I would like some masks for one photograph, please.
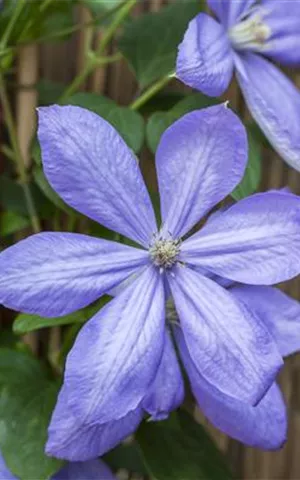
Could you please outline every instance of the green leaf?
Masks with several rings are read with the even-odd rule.
[[[110,466],[113,471],[116,471],[120,469],[125,469],[131,473],[137,473],[140,475],[147,475],[148,472],[145,465],[139,448],[137,444],[134,442],[130,444],[122,444],[110,451],[104,456],[103,460]]]
[[[127,144],[134,152],[139,152],[143,144],[144,138],[144,121],[142,116],[138,113],[126,107],[120,107],[112,100],[106,97],[97,94],[87,93],[77,93],[64,101],[64,104],[75,105],[91,110],[104,118],[116,128]]]
[[[157,480],[228,480],[232,478],[224,460],[222,456],[202,426],[194,421],[190,415],[183,411],[179,410],[178,412],[171,415],[168,420],[161,422],[144,422],[137,433],[137,440],[142,450],[143,455],[150,474]]]
[[[48,380],[45,371],[36,359],[25,353],[2,348],[0,352],[0,442],[1,450],[8,468],[15,475],[22,480],[30,480],[35,479],[46,480],[58,470],[62,463],[55,459],[45,456],[44,449],[47,436],[47,428],[57,395],[58,386]]]
[[[112,20],[110,15],[109,19],[103,20],[101,17],[109,12],[114,9],[124,1],[122,0],[82,0],[82,2],[90,11],[90,12],[94,18],[99,17],[100,17],[100,21],[99,23],[104,25],[108,23]]]
[[[66,85],[57,82],[53,82],[47,79],[41,79],[36,86],[38,94],[38,104],[41,106],[48,106],[58,102],[59,99],[62,95],[66,87]]]
[[[207,97],[200,93],[187,96],[167,112],[157,112],[151,115],[146,126],[146,137],[147,143],[151,151],[155,153],[157,147],[162,134],[173,122],[185,114],[194,110],[208,107],[219,103],[217,99]]]
[[[144,88],[156,80],[175,70],[175,64],[177,52],[177,47],[182,40],[189,21],[199,12],[201,4],[200,0],[186,0],[184,1],[178,1],[171,5],[161,9],[159,12],[146,14],[126,24],[123,34],[119,41],[119,48],[131,66],[141,87]]]
[[[33,176],[37,186],[39,187],[41,191],[48,199],[51,202],[57,207],[69,214],[75,212],[69,206],[65,204],[52,188],[46,178],[43,171],[42,167],[36,166],[33,171]]]
[[[249,126],[247,129],[248,137],[249,151],[248,158],[248,162],[244,176],[240,184],[234,190],[231,195],[236,201],[240,200],[254,193],[258,188],[261,180],[262,170],[261,166],[262,154],[262,145],[254,130]]]
[[[32,331],[43,328],[50,327],[73,324],[76,323],[84,323],[92,317],[96,313],[109,301],[110,297],[108,296],[103,296],[99,301],[94,304],[90,306],[73,313],[60,317],[49,318],[43,317],[37,315],[29,314],[19,314],[15,319],[13,325],[13,332],[19,335],[25,334]]]
[[[6,211],[2,213],[0,220],[0,235],[4,237],[12,234],[30,226],[30,220],[24,216],[22,216],[14,212],[8,211]]]

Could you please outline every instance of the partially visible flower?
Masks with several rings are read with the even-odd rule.
[[[179,48],[176,71],[178,77],[186,84],[210,96],[218,96],[224,93],[232,78],[234,69],[249,110],[277,152],[293,167],[300,171],[300,93],[292,83],[268,58],[284,65],[300,65],[300,1],[287,2],[278,0],[206,0],[219,21],[203,13],[198,14],[190,23]]]
[[[95,459],[84,462],[72,462],[68,463],[61,469],[57,473],[52,476],[50,480],[117,480],[110,470],[102,460]],[[0,476],[1,480],[18,480],[18,478],[8,469],[6,465],[3,457],[0,452]]]
[[[39,110],[39,133],[44,169],[50,183],[65,201],[82,213],[140,244],[140,248],[78,234],[47,232],[32,236],[5,250],[0,256],[0,302],[9,307],[46,316],[56,316],[69,313],[92,302],[124,281],[128,286],[83,326],[67,359],[63,386],[49,428],[48,453],[68,460],[84,460],[101,455],[136,429],[146,410],[154,420],[163,418],[183,400],[182,378],[165,320],[165,299],[171,293],[177,312],[185,343],[197,373],[217,392],[249,405],[256,405],[270,388],[283,362],[276,343],[262,322],[229,291],[201,272],[209,272],[239,283],[268,285],[289,279],[300,273],[300,200],[297,196],[274,191],[252,196],[211,217],[201,230],[186,239],[186,234],[217,204],[231,192],[243,177],[247,160],[246,132],[238,117],[223,104],[187,114],[171,126],[163,135],[156,154],[156,162],[163,224],[158,232],[151,202],[135,158],[113,127],[95,114],[77,107],[50,107]]]

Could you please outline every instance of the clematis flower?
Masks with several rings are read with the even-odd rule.
[[[116,478],[109,469],[103,461],[96,459],[83,462],[72,462],[67,464],[58,472],[52,476],[51,475],[51,480],[116,480]],[[0,452],[0,475],[2,480],[18,480],[18,478],[8,469],[6,465],[3,457]]]
[[[178,78],[186,84],[210,96],[219,96],[225,92],[232,78],[234,71],[250,112],[265,134],[269,141],[286,162],[293,167],[300,171],[300,134],[298,126],[300,121],[300,93],[290,80],[271,62],[274,61],[286,66],[300,65],[300,2],[296,1],[289,2],[288,9],[286,2],[275,0],[207,0],[209,6],[216,16],[218,21],[203,13],[198,14],[190,23],[179,49],[176,69]]]
[[[281,354],[271,334],[258,317],[229,291],[201,272],[206,271],[239,283],[265,285],[281,282],[300,274],[300,199],[296,196],[275,191],[254,195],[211,217],[202,229],[188,237],[188,233],[209,211],[232,191],[243,177],[247,159],[246,131],[238,118],[225,104],[187,114],[166,130],[158,146],[156,164],[161,203],[162,227],[158,230],[152,206],[135,157],[112,126],[93,113],[78,107],[47,107],[39,110],[39,137],[45,174],[52,186],[67,203],[82,213],[136,242],[137,247],[77,234],[49,232],[34,235],[3,251],[0,256],[0,302],[7,307],[47,316],[63,315],[85,306],[120,284],[127,286],[82,328],[67,359],[63,386],[49,427],[48,454],[72,460],[84,460],[103,454],[136,429],[146,410],[154,420],[163,418],[180,403],[183,393],[182,380],[165,318],[165,301],[170,292],[176,308],[187,349],[197,372],[216,392],[251,406],[256,405],[268,391],[283,363]]]

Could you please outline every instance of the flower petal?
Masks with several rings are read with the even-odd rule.
[[[250,8],[255,2],[257,0],[207,0],[207,2],[212,11],[216,14],[218,18],[225,26],[229,27],[233,25],[239,21],[243,15],[247,13]]]
[[[66,203],[85,215],[147,247],[152,236],[156,229],[156,223],[153,208],[136,159],[134,155],[114,128],[102,118],[90,111],[74,106],[52,106],[39,108],[39,124],[38,135],[42,150],[42,157],[45,173],[51,185]]]
[[[259,55],[248,53],[235,56],[237,71],[237,77],[248,107],[252,115],[263,131],[274,148],[290,166],[300,171],[300,131],[298,127],[300,122],[300,92],[293,84],[278,68]]]
[[[223,277],[243,283],[260,285],[275,284],[292,278],[300,273],[300,197],[290,194],[272,191],[267,193],[255,194],[240,201],[210,221],[198,232],[185,241],[181,247],[181,260],[186,263],[208,269],[212,272]]]
[[[280,448],[286,440],[287,434],[287,418],[285,405],[282,395],[278,386],[274,383],[258,405],[254,407],[226,395],[216,389],[210,384],[200,375],[195,366],[190,355],[182,334],[178,327],[175,333],[183,363],[187,371],[191,383],[191,387],[198,404],[204,414],[213,424],[216,427],[228,435],[250,446],[271,450]]]
[[[150,389],[150,391],[144,399],[142,403],[143,408],[150,414],[153,420],[163,420],[168,418],[170,412],[180,406],[184,399],[184,385],[182,376],[176,355],[169,332],[166,329],[163,355],[153,384]]]
[[[66,365],[65,382],[68,388],[69,404],[74,413],[82,422],[91,424],[104,423],[121,418],[137,407],[147,392],[155,376],[162,357],[164,337],[164,290],[162,277],[155,268],[149,267],[130,285],[119,295],[108,304],[83,327],[78,336],[74,346],[68,356]]]
[[[261,322],[243,304],[238,302],[231,294],[211,280],[188,268],[177,267],[174,272],[174,277],[169,275],[169,281],[175,305],[188,349],[198,371],[204,378],[223,393],[248,403],[255,404],[260,400],[273,382],[278,371],[283,363],[273,339]]]
[[[272,0],[263,0],[261,4],[261,8],[263,19],[263,23],[267,24],[270,29],[270,37],[264,46],[263,53],[278,62],[284,65],[294,65],[298,66],[300,63],[300,24],[299,20],[300,16],[300,1],[295,1],[289,2],[288,9],[286,3]]]
[[[87,425],[80,418],[76,417],[70,409],[68,403],[68,395],[66,387],[62,386],[48,431],[48,441],[46,447],[46,453],[52,456],[72,461],[83,461],[95,458],[102,455],[117,445],[136,430],[143,417],[143,413],[140,407],[129,413],[124,417],[114,421],[102,424]]]
[[[247,139],[245,129],[238,117],[223,104],[189,113],[177,121],[164,132],[157,150],[156,159],[156,164],[161,202],[162,217],[164,230],[169,232],[175,237],[183,236],[215,205],[230,193],[240,181],[244,173],[247,160]]]
[[[61,470],[51,477],[51,480],[117,480],[108,467],[103,461],[96,459],[83,462],[71,462],[64,466]]]
[[[7,467],[1,452],[0,453],[0,478],[3,480],[17,480],[17,477],[14,476]]]
[[[264,286],[256,286],[238,285],[231,289],[232,294],[245,303],[262,321],[265,324],[275,340],[282,356],[288,356],[300,350],[300,303],[276,288]]]
[[[123,245],[118,243],[73,233],[44,232],[30,237],[3,251],[0,255],[0,303],[10,308],[49,317],[59,316],[72,312],[89,304],[134,273],[140,267],[148,263],[148,255],[146,251]]]
[[[211,17],[205,14],[200,13],[190,22],[186,31],[182,42],[179,46],[176,67],[176,75],[182,82],[191,87],[199,90],[205,94],[211,96],[219,96],[223,94],[228,87],[233,74],[233,54],[229,39],[223,26],[218,23]]]

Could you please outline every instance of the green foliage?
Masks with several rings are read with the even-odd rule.
[[[261,179],[262,170],[261,166],[262,156],[262,145],[260,137],[258,137],[250,125],[247,129],[248,137],[249,150],[248,157],[248,162],[244,176],[241,182],[232,193],[231,196],[237,201],[254,193],[258,189]]]
[[[6,211],[1,214],[0,221],[0,234],[2,237],[10,235],[30,226],[30,221],[28,217],[23,216],[11,211]]]
[[[74,212],[74,210],[64,203],[62,199],[55,192],[50,185],[44,174],[42,167],[36,166],[33,171],[33,176],[37,186],[38,186],[48,200],[54,204],[55,206],[69,214]]]
[[[147,475],[148,473],[140,450],[136,442],[133,442],[129,444],[122,444],[117,447],[106,454],[103,459],[111,468],[112,470],[116,471],[120,469],[125,469],[132,473],[136,473],[140,475]]]
[[[0,435],[0,447],[6,463],[10,471],[22,480],[30,480],[35,479],[46,480],[60,468],[61,462],[55,459],[48,457],[44,454],[44,447],[46,440],[48,423],[56,400],[58,385],[48,380],[46,373],[40,363],[30,355],[25,353],[2,348],[0,352],[0,420],[1,424]]]
[[[183,99],[179,102],[167,112],[156,112],[150,116],[146,128],[146,135],[147,143],[151,151],[155,153],[157,147],[162,134],[172,123],[187,113],[194,110],[208,107],[220,103],[216,99],[204,96],[202,93],[190,95]]]
[[[42,328],[66,325],[78,323],[84,323],[88,320],[95,314],[109,301],[110,297],[108,296],[103,296],[99,301],[92,305],[73,313],[64,316],[51,318],[42,317],[37,315],[29,314],[19,314],[14,321],[13,326],[13,332],[20,335]]]
[[[181,41],[189,21],[198,13],[201,5],[200,0],[187,0],[183,1],[178,1],[171,5],[161,9],[158,13],[151,13],[143,15],[132,21],[127,23],[122,36],[119,41],[119,48],[131,66],[141,87],[144,88],[156,80],[175,70],[175,63],[178,45]]]
[[[140,446],[148,469],[151,476],[158,480],[228,480],[232,478],[230,473],[221,454],[216,447],[202,426],[195,422],[189,414],[181,410],[171,415],[168,420],[161,422],[144,422],[138,431],[137,436],[137,440]]]

